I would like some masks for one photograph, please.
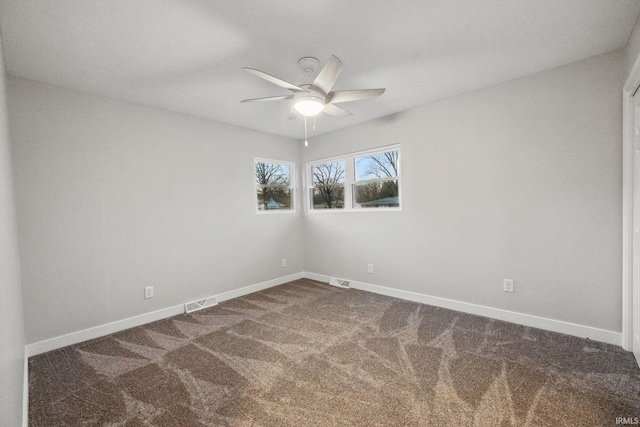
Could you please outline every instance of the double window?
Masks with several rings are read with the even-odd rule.
[[[400,187],[400,146],[392,146],[379,149],[355,153],[337,158],[315,161],[307,164],[307,181],[309,185],[309,202],[311,210],[329,210],[342,209],[346,210],[365,209],[385,209],[393,208],[397,209],[401,208]]]
[[[257,203],[257,210],[260,212],[275,212],[292,211],[294,207],[293,203],[294,197],[295,171],[295,164],[290,162],[278,161],[256,158],[254,162],[255,166],[255,176]]]

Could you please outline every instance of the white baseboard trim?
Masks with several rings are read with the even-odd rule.
[[[406,300],[440,307],[523,325],[621,346],[622,342],[622,333],[531,315],[464,302],[360,282],[349,280],[352,288]],[[25,346],[25,396],[28,396],[28,358],[43,353],[148,323],[184,313],[184,303],[174,306],[60,336],[34,343]],[[300,272],[222,293],[215,295],[219,302],[239,297],[295,280],[306,278],[328,283],[331,277],[310,272]],[[28,397],[26,399],[24,413],[28,413]]]
[[[573,323],[526,314],[464,302],[407,291],[349,280],[352,288],[406,300],[430,305],[509,322],[522,325],[589,339],[619,346],[622,344],[622,333]],[[303,277],[327,283],[331,277],[309,272],[305,272]]]
[[[25,345],[24,354],[24,361],[23,394],[23,408],[22,423],[22,427],[28,427],[29,422],[28,418],[29,414],[29,388],[28,365],[28,359],[27,348]]]
[[[134,327],[138,326],[184,313],[184,304],[180,304],[174,306],[116,321],[79,331],[26,345],[26,358],[64,347],[100,337]],[[304,277],[304,273],[301,272],[289,275],[233,290],[214,295],[219,302],[225,301],[292,281],[300,279]]]
[[[135,316],[67,334],[26,345],[27,349],[28,357],[30,357],[50,351],[100,337],[134,327],[180,314],[184,312],[184,305],[180,304],[151,312]]]
[[[234,290],[229,291],[216,295],[218,302],[220,302],[239,297],[262,290],[266,289],[296,280],[304,278],[304,272],[299,272],[286,276],[248,286]]]

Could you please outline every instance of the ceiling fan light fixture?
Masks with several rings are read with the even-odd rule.
[[[311,96],[302,96],[296,99],[294,105],[295,110],[304,116],[310,117],[318,115],[324,108],[324,100],[316,96],[309,95]]]

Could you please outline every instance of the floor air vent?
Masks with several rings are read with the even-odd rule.
[[[191,302],[185,303],[185,313],[189,313],[204,309],[205,308],[214,306],[218,304],[216,297],[214,296]]]
[[[335,286],[343,288],[350,288],[350,286],[349,281],[332,277],[333,278],[330,278],[329,284]]]

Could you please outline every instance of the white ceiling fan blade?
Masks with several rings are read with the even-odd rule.
[[[328,114],[331,115],[341,117],[348,117],[353,115],[353,113],[349,112],[338,106],[333,104],[325,104],[323,111],[323,112]]]
[[[335,56],[331,56],[330,60],[326,64],[312,83],[312,87],[320,90],[324,94],[328,94],[334,84],[340,73],[342,69],[342,62]]]
[[[267,81],[283,88],[296,92],[305,92],[306,90],[298,86],[294,85],[276,77],[262,71],[255,69],[251,68],[243,67],[243,69],[250,73],[259,77]]]
[[[251,102],[272,101],[285,100],[293,98],[293,95],[283,95],[281,96],[275,96],[259,98],[247,99],[241,101],[242,103]]]
[[[343,91],[330,92],[327,98],[327,102],[333,103],[333,104],[345,102],[360,100],[379,96],[385,92],[385,88],[379,88],[377,89],[347,90]]]

